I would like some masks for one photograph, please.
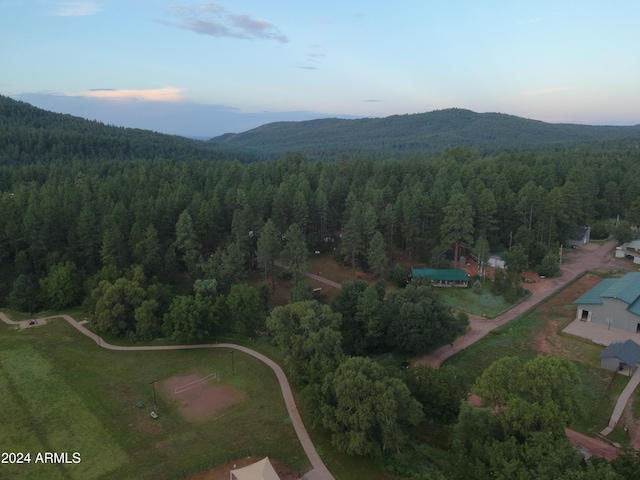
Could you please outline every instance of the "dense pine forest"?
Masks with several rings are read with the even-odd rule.
[[[463,145],[384,159],[340,153],[324,160],[311,160],[300,153],[283,154],[278,160],[258,162],[251,156],[187,139],[113,127],[43,111],[3,97],[0,101],[0,306],[26,312],[82,306],[93,319],[92,329],[136,342],[162,337],[179,342],[197,342],[231,334],[251,337],[267,331],[290,361],[290,374],[301,389],[307,406],[320,412],[318,422],[331,433],[334,446],[347,453],[382,458],[389,469],[408,476],[410,460],[399,454],[419,423],[454,424],[469,386],[461,373],[447,367],[434,373],[425,368],[421,376],[390,377],[371,358],[384,353],[422,354],[450,342],[466,328],[467,317],[442,306],[432,288],[415,281],[407,287],[407,264],[449,268],[452,254],[486,257],[489,252],[506,252],[515,275],[527,267],[554,274],[559,250],[578,226],[591,225],[593,238],[629,239],[640,220],[640,138],[638,134],[600,143],[575,141],[558,149],[508,149],[486,153]],[[459,471],[423,474],[422,478],[489,478],[500,470],[505,478],[621,478],[605,465],[583,465],[558,438],[577,405],[569,400],[541,413],[548,421],[525,426],[512,417],[501,423],[486,410],[463,409],[454,433],[455,452],[443,464],[459,465]],[[330,304],[320,304],[304,285],[294,289],[291,303],[269,310],[268,301],[275,277],[287,275],[298,281],[308,267],[308,254],[314,251],[331,254],[339,263],[371,272],[378,282],[375,286],[356,279],[346,283]],[[353,371],[371,380],[357,401],[364,406],[366,394],[372,410],[393,404],[394,420],[380,414],[365,431],[355,434],[345,422]],[[567,399],[577,375],[572,366],[543,360],[533,365],[507,365],[502,369],[532,379],[546,368],[555,369],[566,388],[549,393]],[[521,381],[507,395],[532,401],[534,394]],[[502,294],[516,298],[521,294],[515,278],[503,280]],[[491,377],[477,385],[478,392],[491,391]],[[534,469],[553,456],[544,475]],[[386,295],[385,283],[405,287]],[[491,456],[498,452],[512,464],[500,464]],[[250,284],[246,279],[257,272],[262,282]],[[480,441],[473,440],[471,431],[484,432]],[[473,454],[473,465],[459,458]]]
[[[247,150],[262,158],[277,159],[289,151],[299,151],[313,159],[329,159],[346,154],[356,157],[366,156],[377,159],[429,154],[438,155],[443,149],[459,146],[468,146],[484,155],[497,154],[506,150],[515,151],[553,151],[571,149],[578,143],[591,143],[591,147],[608,149],[618,144],[640,136],[640,125],[629,127],[597,126],[570,124],[553,124],[497,113],[477,113],[462,109],[447,109],[426,113],[407,115],[396,115],[384,118],[342,119],[322,119],[299,122],[274,122],[239,134],[227,134],[211,139],[209,143],[217,145],[226,145]]]

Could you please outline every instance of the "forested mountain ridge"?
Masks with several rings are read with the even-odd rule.
[[[263,156],[278,158],[288,151],[300,151],[306,155],[320,158],[342,153],[358,156],[387,157],[428,152],[438,155],[444,148],[468,146],[485,154],[508,150],[517,150],[548,147],[559,144],[570,145],[587,142],[617,141],[632,138],[640,139],[640,125],[626,127],[614,126],[595,126],[571,124],[554,124],[497,113],[477,113],[462,109],[447,109],[427,113],[404,115],[395,115],[383,118],[341,119],[335,118],[295,122],[275,122],[238,134],[226,134],[213,138],[208,142],[249,149]]]
[[[145,130],[112,126],[70,115],[51,112],[0,95],[0,165],[14,165],[27,164],[40,161],[66,161],[80,158],[84,161],[114,159],[142,159],[167,158],[176,160],[197,159],[220,160],[236,159],[247,161],[255,159],[252,155],[235,151],[232,147],[194,140],[178,136],[163,134]]]

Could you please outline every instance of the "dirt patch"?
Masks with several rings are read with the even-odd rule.
[[[570,308],[571,303],[602,281],[602,278],[592,274],[586,274],[575,282],[561,290],[558,294],[538,307],[538,311],[541,313],[544,327],[535,334],[532,346],[539,354],[552,354],[564,356],[577,360],[570,352],[560,346],[562,342],[555,341],[558,336],[559,327],[566,325],[572,321],[575,317],[575,310]]]
[[[181,414],[189,421],[199,421],[208,420],[218,417],[221,413],[229,408],[241,403],[246,400],[246,393],[230,385],[219,385],[215,376],[204,376],[194,374],[183,376],[175,376],[161,382],[161,387],[167,396],[177,403]]]
[[[372,274],[368,273],[357,267],[354,271],[351,265],[343,265],[337,262],[327,254],[310,258],[309,272],[340,284],[355,279],[361,279],[370,284],[374,284],[375,280]]]
[[[636,450],[640,450],[640,419],[635,419],[633,416],[633,408],[634,396],[632,395],[629,400],[625,407],[623,414],[622,420],[629,436],[629,440],[633,449]]]
[[[230,476],[230,471],[236,468],[242,468],[261,460],[261,458],[255,457],[245,457],[235,461],[221,465],[213,469],[203,472],[198,473],[188,478],[188,480],[228,480]],[[270,458],[269,460],[281,480],[298,480],[297,472],[295,472],[276,460]]]

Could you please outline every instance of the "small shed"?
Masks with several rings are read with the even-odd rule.
[[[629,340],[612,342],[600,355],[601,363],[601,368],[613,371],[618,371],[629,375],[633,375],[640,360],[640,346],[632,340],[628,339]]]
[[[440,287],[459,287],[463,288],[468,287],[469,280],[469,276],[465,270],[451,269],[434,269],[412,268],[412,276],[415,278],[427,278],[433,286]]]
[[[590,242],[590,237],[591,229],[589,225],[577,227],[571,230],[569,234],[568,242],[569,246],[576,247],[586,244]]]
[[[503,258],[501,253],[495,253],[490,256],[487,261],[488,266],[490,267],[502,269],[506,269],[506,264],[504,258]]]

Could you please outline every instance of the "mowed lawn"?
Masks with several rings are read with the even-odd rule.
[[[501,295],[495,295],[490,292],[491,286],[491,282],[485,282],[476,294],[472,287],[462,288],[439,288],[435,289],[442,295],[440,297],[445,305],[453,308],[457,310],[462,310],[470,314],[494,318],[512,308],[523,300],[523,298],[511,303],[505,301]]]
[[[267,454],[296,469],[306,470],[310,467],[289,420],[275,375],[266,365],[240,352],[234,352],[235,377],[231,375],[231,354],[225,349],[137,352],[111,351],[100,348],[60,318],[46,325],[23,330],[0,323],[0,392],[2,396],[0,442],[1,451],[31,453],[31,463],[19,465],[0,464],[0,478],[61,479],[177,479],[201,466],[247,453]],[[160,382],[176,375],[196,374],[203,376],[215,371],[220,372],[220,385],[231,385],[247,393],[243,402],[227,409],[217,418],[204,421],[187,421],[179,411],[177,403],[159,387]],[[80,454],[80,464],[35,464],[36,454],[45,452],[68,453],[70,462],[75,451]],[[150,418],[153,402],[152,380],[156,380],[157,412],[161,418],[155,420]],[[144,409],[135,408],[136,402],[144,402]]]

